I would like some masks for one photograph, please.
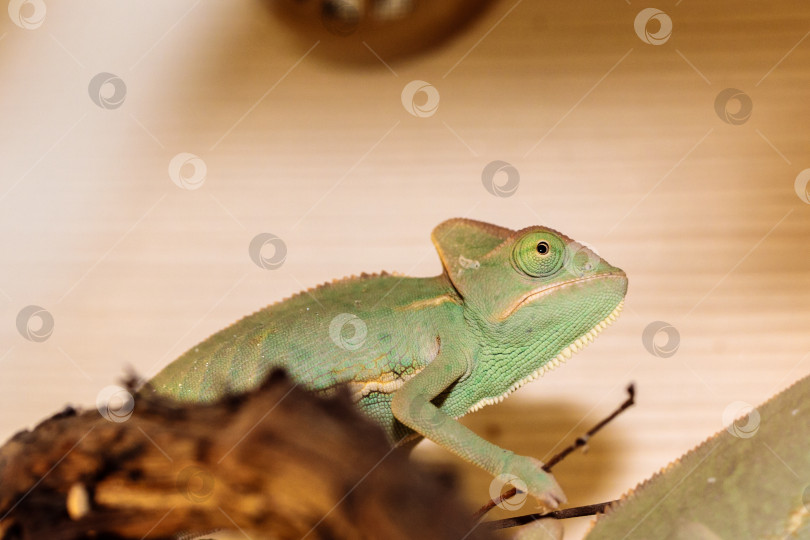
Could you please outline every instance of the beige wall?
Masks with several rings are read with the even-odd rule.
[[[25,31],[0,12],[0,246],[0,433],[4,438],[68,403],[92,406],[100,389],[116,381],[127,365],[148,375],[212,332],[274,300],[337,276],[383,269],[424,276],[441,271],[428,237],[432,227],[450,216],[469,216],[509,227],[546,224],[591,244],[631,277],[626,311],[618,323],[572,362],[498,406],[469,417],[469,424],[510,449],[543,457],[565,436],[583,430],[623,399],[623,385],[634,380],[640,403],[595,440],[588,455],[572,457],[556,469],[573,505],[615,497],[721,427],[723,412],[734,401],[756,404],[810,371],[810,281],[808,247],[810,208],[794,191],[794,179],[810,165],[810,6],[805,2],[664,2],[657,5],[673,22],[672,36],[660,46],[643,42],[632,23],[645,4],[625,2],[499,2],[466,32],[426,57],[360,69],[337,67],[287,34],[262,4],[243,2],[53,2],[41,26]],[[261,231],[279,235],[289,248],[287,259],[277,271],[260,270],[248,257],[248,242]],[[494,197],[482,186],[481,171],[492,160],[509,161],[520,173],[519,189],[510,197]],[[441,96],[436,114],[420,119],[402,106],[401,90],[414,79],[430,82]],[[54,317],[54,333],[43,342],[23,340],[14,323],[22,307],[42,305]],[[182,190],[169,179],[169,162],[181,151],[198,155],[208,170],[200,189]],[[98,72],[112,72],[127,84],[123,105],[106,111],[89,99],[88,83]],[[654,357],[641,343],[645,326],[660,319],[678,329],[681,346],[671,358]],[[721,121],[714,100],[725,88],[738,88],[751,98],[753,113],[739,126]],[[490,478],[468,466],[463,477],[471,502],[484,502]],[[456,461],[427,447],[419,455]],[[570,523],[571,536],[581,535],[583,523]]]

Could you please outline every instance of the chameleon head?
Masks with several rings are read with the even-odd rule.
[[[462,383],[472,389],[478,389],[467,405],[470,411],[501,400],[524,384],[559,365],[592,341],[600,331],[615,320],[622,308],[628,282],[624,272],[601,258],[591,249],[552,229],[536,226],[516,231],[466,219],[445,221],[434,231],[433,238],[442,259],[448,277],[463,300],[465,318],[478,339],[471,371]]]

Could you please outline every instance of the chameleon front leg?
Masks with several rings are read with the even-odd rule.
[[[532,457],[517,455],[483,439],[448,415],[431,402],[457,380],[464,375],[468,368],[464,353],[443,349],[432,362],[395,392],[391,405],[393,414],[398,420],[418,433],[462,458],[484,469],[494,476],[512,473],[525,483],[530,494],[548,507],[554,508],[567,500],[553,476],[542,470],[542,462]]]

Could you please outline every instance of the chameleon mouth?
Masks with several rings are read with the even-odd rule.
[[[516,382],[505,392],[499,396],[484,398],[470,407],[464,414],[466,414],[477,411],[485,406],[498,403],[502,401],[512,393],[527,383],[558,367],[569,359],[576,353],[582,350],[596,338],[600,332],[613,323],[619,316],[623,308],[624,300],[621,300],[614,310],[604,319],[597,324],[590,330],[578,338],[572,343],[567,346],[554,358],[546,362],[535,371],[524,378]]]
[[[500,314],[499,319],[504,320],[508,318],[512,313],[525,304],[539,299],[560,289],[575,285],[582,284],[586,282],[598,280],[615,278],[626,279],[626,275],[621,271],[615,272],[603,273],[575,278],[538,289],[529,292],[520,298],[502,313]]]

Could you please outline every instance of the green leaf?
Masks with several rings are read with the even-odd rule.
[[[810,539],[810,377],[806,377],[733,423],[640,485],[598,518],[586,540],[616,539],[707,540],[753,538],[770,539]]]

